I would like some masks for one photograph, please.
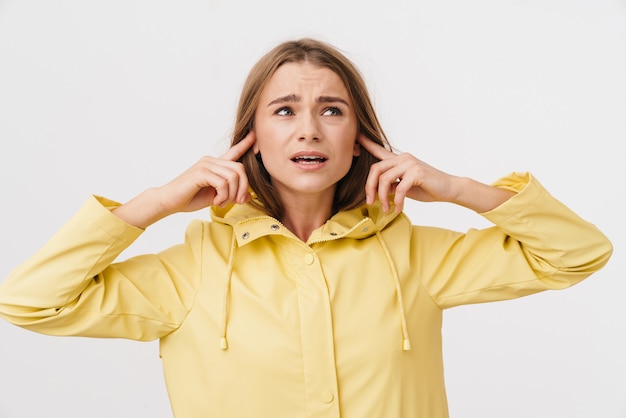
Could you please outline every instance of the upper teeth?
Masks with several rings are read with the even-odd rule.
[[[319,160],[323,159],[323,157],[315,156],[299,156],[294,159],[314,160]]]

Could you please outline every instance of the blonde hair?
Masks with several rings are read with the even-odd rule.
[[[331,45],[314,39],[303,39],[283,42],[272,49],[253,66],[244,84],[239,101],[231,146],[241,141],[254,127],[254,119],[260,96],[268,81],[280,66],[287,63],[307,63],[329,69],[338,75],[345,85],[354,107],[357,120],[357,131],[387,149],[391,148],[376,115],[365,83],[359,71],[349,59]],[[365,184],[371,165],[379,160],[362,148],[359,156],[354,158],[350,170],[337,184],[333,206],[333,213],[357,207],[365,203]],[[240,159],[244,166],[252,189],[266,212],[280,220],[284,214],[284,209],[272,185],[270,176],[259,157],[250,149]]]

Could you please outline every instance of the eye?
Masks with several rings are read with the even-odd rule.
[[[294,113],[292,109],[288,107],[284,107],[277,109],[275,112],[276,115],[283,116],[292,116]]]
[[[343,112],[337,107],[331,107],[324,109],[324,110],[322,114],[324,116],[339,116],[343,115]]]

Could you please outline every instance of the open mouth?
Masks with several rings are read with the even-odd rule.
[[[324,162],[328,159],[322,157],[316,156],[299,156],[291,159],[293,161],[300,164],[319,164]]]

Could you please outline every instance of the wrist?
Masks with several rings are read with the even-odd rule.
[[[456,200],[455,203],[479,213],[491,211],[506,201],[516,193],[510,190],[500,188],[482,183],[470,178],[464,177],[460,177],[457,186]]]
[[[114,209],[112,212],[127,223],[142,229],[145,229],[149,226],[168,215],[167,211],[163,208],[160,202],[158,189],[151,188],[144,191],[126,203]]]

